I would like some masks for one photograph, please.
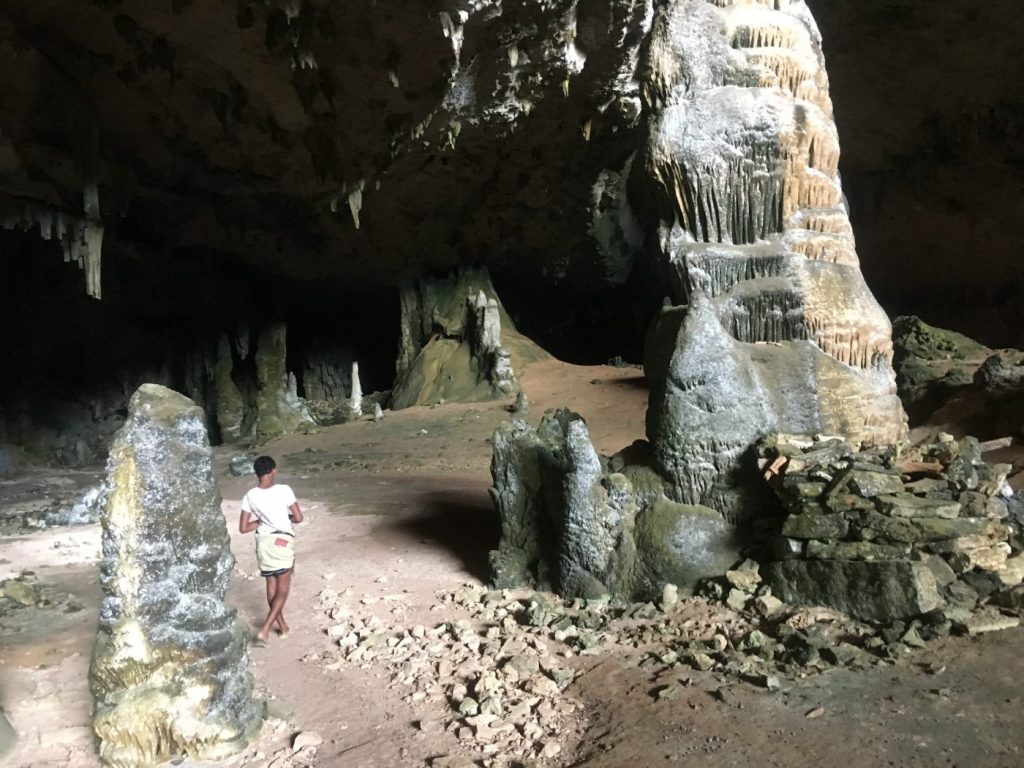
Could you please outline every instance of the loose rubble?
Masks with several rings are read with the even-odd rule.
[[[867,619],[889,621],[937,612],[960,628],[971,628],[973,612],[986,603],[1011,606],[1024,574],[1020,523],[1012,516],[1007,501],[1013,494],[1006,482],[1011,465],[984,463],[979,442],[970,436],[959,441],[942,434],[938,442],[904,454],[890,446],[857,451],[840,439],[776,435],[763,440],[758,449],[759,465],[786,508],[784,517],[762,522],[771,534],[767,579],[779,596],[792,602],[829,605]]]
[[[551,759],[557,755],[559,745],[573,740],[582,732],[581,703],[563,692],[578,674],[569,659],[600,642],[596,633],[579,627],[545,598],[516,596],[508,591],[490,591],[479,585],[466,585],[457,591],[442,594],[435,609],[463,609],[466,616],[427,627],[419,623],[408,627],[400,620],[405,612],[402,595],[357,598],[328,588],[319,593],[320,604],[333,623],[325,629],[341,649],[325,662],[327,671],[353,664],[363,668],[382,665],[390,676],[390,687],[405,691],[404,701],[418,709],[444,704],[448,713],[439,720],[425,715],[415,726],[426,734],[449,732],[457,739],[464,758],[483,759],[488,766],[508,765],[507,760]],[[392,614],[386,619],[368,614],[367,607],[393,603]],[[455,754],[432,764],[455,765]],[[596,627],[603,623],[596,611],[589,623]]]
[[[451,734],[458,748],[429,764],[447,766],[481,764],[488,766],[559,764],[560,755],[569,753],[588,723],[582,703],[573,696],[572,683],[607,654],[634,661],[655,683],[650,695],[658,701],[672,701],[703,675],[727,685],[747,683],[773,692],[786,692],[796,680],[842,667],[856,669],[899,663],[924,643],[949,633],[951,624],[934,615],[888,624],[868,623],[828,608],[790,606],[779,600],[762,580],[757,562],[745,561],[719,579],[705,582],[702,596],[681,599],[668,584],[660,604],[560,598],[549,593],[489,589],[473,583],[440,595],[430,611],[443,611],[450,619],[432,626],[406,621],[405,595],[360,596],[327,588],[318,595],[326,619],[324,630],[339,649],[316,657],[328,672],[353,667],[386,671],[389,688],[403,691],[403,700],[423,715],[410,726],[427,735]]]

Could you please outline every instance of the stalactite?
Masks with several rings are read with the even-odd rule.
[[[98,192],[95,185],[88,185],[83,196],[83,200],[86,216],[82,217],[32,204],[23,203],[7,204],[0,216],[0,227],[7,229],[18,229],[27,232],[37,228],[41,238],[48,241],[53,240],[60,242],[64,262],[77,264],[85,273],[87,295],[97,299],[101,299],[101,263],[104,228],[99,215]]]

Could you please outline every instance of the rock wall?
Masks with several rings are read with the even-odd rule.
[[[753,440],[773,430],[842,434],[857,442],[891,442],[906,435],[906,421],[893,378],[891,326],[862,279],[838,173],[839,148],[818,31],[805,2],[739,3],[681,0],[662,7],[652,30],[642,89],[651,133],[636,166],[641,174],[633,183],[662,222],[658,232],[661,253],[670,266],[671,299],[690,306],[672,344],[671,329],[654,334],[662,342],[648,356],[652,393],[647,434],[674,499],[711,505],[736,521],[748,518],[760,505],[754,491],[746,492],[738,479]]]
[[[104,544],[99,576],[104,595],[90,670],[90,685],[94,701],[94,727],[103,764],[120,768],[150,767],[183,753],[196,760],[220,759],[240,750],[260,728],[263,707],[253,698],[253,681],[248,671],[247,630],[224,600],[233,563],[202,412],[191,400],[163,387],[146,384],[132,396],[128,419],[115,440],[108,464],[108,493],[101,517]]]

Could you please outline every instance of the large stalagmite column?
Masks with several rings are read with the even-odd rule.
[[[906,436],[906,419],[895,391],[890,323],[863,281],[838,173],[839,146],[818,29],[804,0],[676,0],[663,6],[652,29],[643,91],[650,118],[650,135],[633,170],[662,222],[658,235],[673,278],[676,302],[690,307],[673,345],[665,345],[655,362],[647,430],[660,468],[669,480],[673,497],[682,502],[707,504],[740,521],[758,505],[742,492],[743,481],[755,477],[746,464],[753,441],[771,431],[839,434],[855,442],[893,442]]]
[[[258,383],[256,437],[262,439],[299,430],[302,426],[312,424],[312,418],[296,393],[295,378],[287,370],[286,342],[287,330],[286,323],[275,323],[260,329],[255,356]]]
[[[240,750],[260,728],[262,708],[254,699],[248,665],[246,630],[224,599],[233,559],[213,473],[203,411],[186,397],[158,385],[145,384],[132,396],[127,421],[115,438],[108,462],[108,500],[101,516],[103,535],[101,582],[104,594],[90,672],[95,728],[102,762],[113,767],[142,768],[184,753],[198,759],[219,759]]]

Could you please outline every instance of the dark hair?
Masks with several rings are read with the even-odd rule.
[[[253,464],[254,471],[258,478],[268,474],[277,467],[273,458],[269,456],[261,456],[256,458]]]

